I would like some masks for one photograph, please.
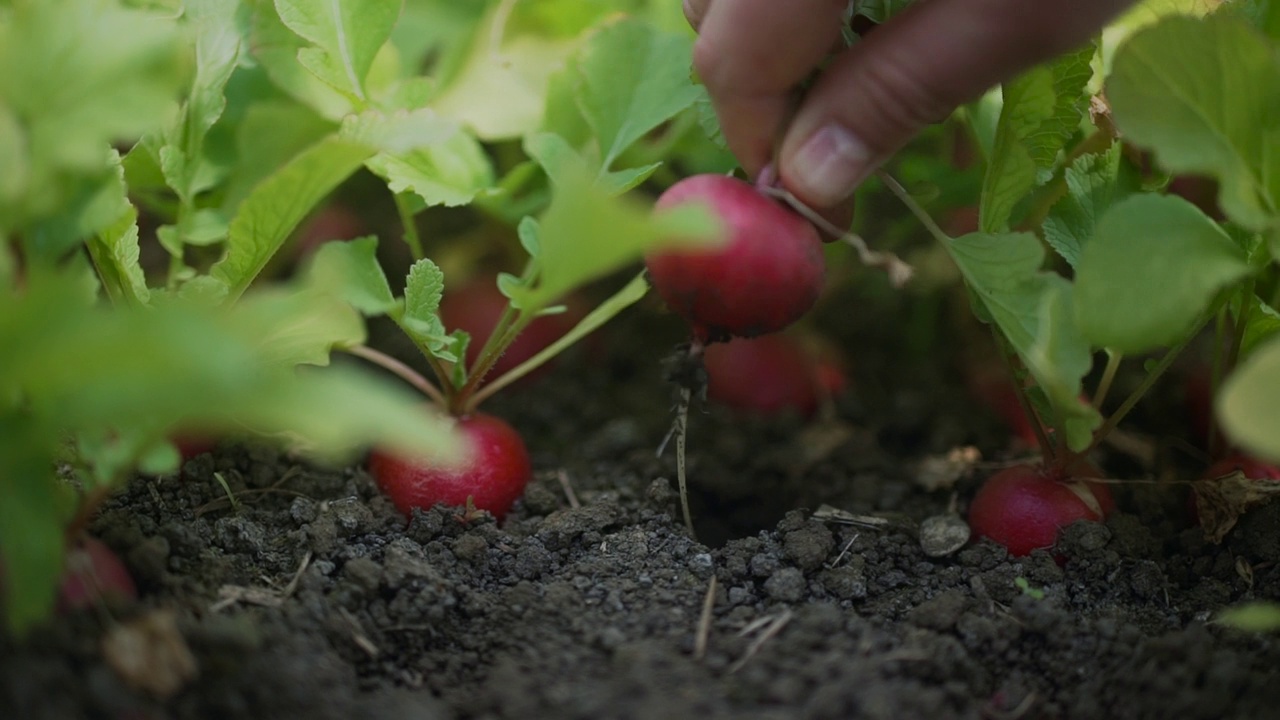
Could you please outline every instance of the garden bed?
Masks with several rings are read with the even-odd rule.
[[[570,362],[534,387],[493,404],[530,438],[537,479],[503,524],[442,508],[418,514],[407,524],[361,469],[319,470],[267,449],[226,446],[187,463],[181,477],[138,478],[105,506],[90,529],[125,558],[142,591],[137,605],[66,615],[21,641],[0,645],[0,716],[12,718],[530,718],[921,718],[1269,717],[1280,698],[1280,647],[1270,635],[1245,634],[1213,623],[1214,613],[1243,599],[1280,597],[1280,506],[1257,509],[1219,546],[1206,543],[1185,517],[1185,488],[1147,484],[1117,487],[1122,510],[1104,525],[1081,523],[1068,529],[1058,550],[1015,560],[985,541],[940,558],[926,556],[911,526],[946,510],[954,492],[963,504],[989,469],[981,467],[949,489],[927,490],[920,483],[920,460],[972,441],[998,462],[1000,430],[973,412],[945,379],[922,377],[841,401],[838,426],[735,419],[717,410],[692,415],[690,471],[701,543],[692,540],[680,522],[672,458],[653,453],[671,421],[669,395],[654,358],[638,354],[585,368]],[[104,635],[168,613],[177,621],[130,654],[142,668],[130,681],[103,658]],[[862,518],[856,525],[814,517],[823,503]],[[854,384],[874,388],[877,360],[869,357]],[[172,644],[191,652],[187,676]]]

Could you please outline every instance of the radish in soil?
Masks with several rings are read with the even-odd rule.
[[[1065,471],[1040,465],[1023,464],[1008,468],[990,477],[983,485],[970,504],[968,519],[974,538],[988,538],[1005,547],[1012,556],[1024,556],[1037,549],[1049,548],[1056,544],[1059,531],[1078,520],[1101,521],[1115,509],[1109,488],[1105,484],[1076,479]]]
[[[461,463],[451,466],[415,461],[376,450],[370,456],[368,467],[382,489],[402,512],[409,516],[414,508],[427,508],[439,503],[457,506],[471,504],[501,519],[522,494],[531,474],[530,458],[520,435],[505,421],[493,415],[477,413],[458,419],[458,429],[466,445]]]
[[[707,375],[707,395],[709,400],[740,412],[765,415],[791,411],[805,418],[814,414],[823,398],[840,394],[847,388],[847,377],[837,358],[820,355],[804,345],[802,340],[788,334],[776,333],[753,338],[736,338],[727,342],[706,346],[703,359]]]
[[[66,558],[66,564],[58,595],[58,608],[62,611],[77,610],[96,606],[106,602],[132,601],[136,599],[137,593],[135,583],[119,557],[99,539],[87,537],[69,549]]]

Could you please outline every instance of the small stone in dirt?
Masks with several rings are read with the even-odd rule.
[[[773,573],[764,583],[764,589],[767,595],[774,601],[792,603],[800,601],[804,596],[807,585],[803,574],[798,568],[782,568]]]
[[[948,513],[929,517],[922,521],[919,530],[920,545],[928,557],[944,557],[954,553],[967,544],[971,536],[971,530],[967,523],[957,514]]]
[[[698,578],[703,579],[710,577],[714,570],[714,562],[712,556],[708,553],[697,553],[688,561],[688,567]]]
[[[751,572],[755,577],[760,578],[768,577],[774,574],[780,568],[780,562],[778,557],[774,554],[766,552],[761,552],[754,555],[750,561],[750,568]]]
[[[835,546],[835,540],[830,530],[820,522],[809,520],[800,527],[789,532],[784,536],[783,548],[788,558],[806,572],[815,570],[821,566]]]
[[[368,531],[373,524],[373,515],[369,507],[357,498],[351,497],[332,501],[327,508],[334,518],[338,528],[347,537]]]

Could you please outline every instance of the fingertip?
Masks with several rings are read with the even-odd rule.
[[[819,208],[833,208],[847,201],[858,186],[874,169],[876,159],[868,145],[850,129],[834,121],[828,121],[814,129],[801,126],[792,128],[782,145],[781,177],[785,186],[798,197],[807,203]]]
[[[695,31],[699,29],[705,16],[710,0],[682,0],[682,8],[685,16],[690,25]]]

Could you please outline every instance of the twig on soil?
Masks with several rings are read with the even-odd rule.
[[[310,564],[313,554],[309,549],[305,554],[297,570],[289,582],[282,591],[282,597],[285,598],[291,597],[296,590],[303,574]]]
[[[735,673],[742,667],[755,655],[766,642],[776,636],[790,621],[793,615],[792,610],[788,609],[777,615],[762,618],[765,624],[760,634],[749,646],[744,655],[729,668],[729,674]],[[745,635],[760,624],[756,622],[749,625],[738,634]]]
[[[697,629],[694,652],[694,659],[701,661],[705,656],[707,648],[717,585],[717,578],[713,575],[710,580],[704,599],[702,610]]]
[[[576,509],[580,508],[581,504],[573,488],[566,471],[562,469],[556,472],[557,479],[561,486],[564,494],[571,508]]]
[[[676,454],[678,487],[680,495],[683,518],[691,537],[696,540],[696,533],[693,526],[688,496],[686,469],[686,448],[688,412],[691,399],[691,391],[687,388],[682,388],[677,418]]]
[[[352,639],[356,646],[372,658],[376,658],[381,654],[377,647],[365,634],[359,621],[350,611],[345,608],[340,607],[339,611],[343,617],[349,624],[352,632]]]
[[[219,600],[208,608],[211,613],[217,613],[233,605],[240,603],[274,608],[279,607],[295,592],[303,574],[312,561],[313,553],[307,550],[297,570],[283,589],[260,587],[248,587],[232,585],[224,585],[219,588]]]
[[[829,569],[833,569],[838,566],[849,551],[860,535],[860,533],[855,533],[852,538],[849,539],[836,557],[825,566]]]

